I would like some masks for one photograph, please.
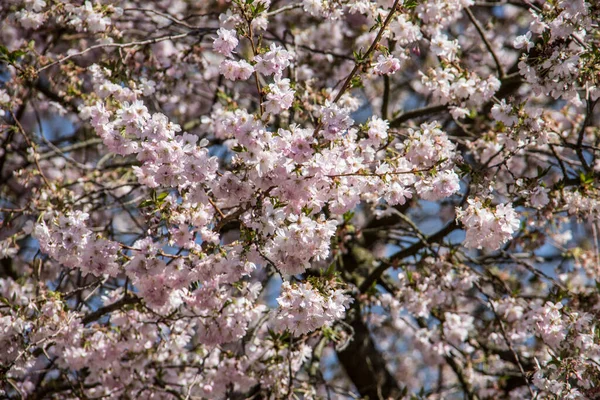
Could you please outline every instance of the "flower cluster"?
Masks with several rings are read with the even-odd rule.
[[[370,398],[575,399],[597,398],[600,372],[599,302],[600,158],[598,132],[600,5],[590,0],[526,1],[526,8],[513,2],[475,2],[471,0],[306,0],[290,2],[263,0],[145,2],[141,0],[5,0],[0,3],[0,342],[0,398],[213,398]]]
[[[43,221],[35,227],[34,235],[39,242],[43,251],[68,268],[78,268],[85,274],[90,273],[97,276],[107,275],[114,276],[119,273],[119,266],[117,262],[119,247],[117,243],[103,238],[97,237],[86,225],[89,215],[79,210],[59,216],[48,215],[48,222]]]
[[[475,248],[493,250],[498,249],[511,238],[513,234],[519,229],[520,221],[518,216],[510,204],[500,204],[494,207],[490,205],[485,205],[477,198],[467,200],[469,206],[464,210],[457,210],[458,217],[460,221],[464,226],[466,231],[465,246]]]
[[[492,98],[500,86],[500,81],[494,76],[483,79],[476,74],[471,72],[464,73],[452,65],[448,65],[444,68],[438,67],[434,69],[430,69],[427,74],[422,74],[422,82],[427,91],[442,104],[450,104],[462,107],[479,107]]]
[[[520,74],[530,83],[535,93],[549,95],[555,98],[565,98],[581,105],[580,90],[585,89],[586,95],[594,101],[600,96],[600,92],[595,78],[589,83],[588,78],[595,73],[595,66],[597,62],[597,55],[579,37],[592,29],[593,14],[598,13],[597,7],[588,2],[582,0],[573,2],[559,1],[554,9],[532,10],[529,31],[515,39],[513,47],[525,50],[518,65]],[[533,35],[546,38],[537,46]]]
[[[320,290],[314,288],[310,283],[292,284],[285,282],[282,285],[282,291],[281,296],[277,298],[279,306],[276,318],[276,325],[281,329],[286,329],[290,331],[295,335],[300,335],[308,333],[323,326],[329,326],[336,320],[344,318],[345,310],[352,301],[352,298],[344,294],[343,291],[334,289]]]
[[[90,1],[86,1],[83,5],[79,7],[74,6],[71,4],[66,5],[66,11],[73,15],[69,20],[68,24],[74,27],[78,31],[82,31],[86,29],[92,32],[104,32],[111,23],[111,18],[106,16],[97,10],[97,6],[95,11],[93,5]],[[123,11],[119,9],[117,13],[117,16]]]

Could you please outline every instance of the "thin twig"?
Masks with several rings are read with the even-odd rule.
[[[32,149],[33,153],[32,156],[35,164],[41,177],[45,184],[50,190],[54,192],[55,188],[53,187],[45,176],[39,163],[38,156],[33,143],[25,131],[23,127],[17,118],[11,110],[10,114],[20,132],[24,137],[26,141],[28,146]]]
[[[298,3],[299,4],[292,4],[281,7],[272,11],[267,12],[265,15],[267,18],[278,14],[287,11],[295,9],[302,7],[302,4]]]
[[[362,58],[363,60],[367,60],[377,47],[385,31],[393,18],[399,4],[399,0],[395,0],[383,24],[379,30],[376,36],[371,45],[367,51]],[[333,101],[333,103],[337,103],[342,96],[350,86],[353,79],[356,74],[363,64],[363,62],[357,61],[353,69],[346,79],[344,83],[336,96]]]
[[[525,383],[532,397],[536,397],[530,385],[525,371],[518,354],[513,347],[512,343],[509,339],[503,322],[500,318],[494,305],[490,298],[486,295],[488,298],[488,303],[494,313],[496,319],[500,326],[501,331],[502,335],[518,366]],[[485,294],[480,286],[475,281],[475,284],[481,292]]]
[[[169,14],[160,12],[153,9],[143,8],[126,8],[122,10],[125,12],[132,11],[136,11],[146,13],[152,13],[159,16],[169,20],[174,23],[185,27],[189,29],[196,30],[201,28],[196,26],[191,25],[186,22],[179,19]]]
[[[403,123],[411,119],[442,112],[448,109],[446,105],[435,105],[433,106],[428,106],[404,112],[403,114],[392,120],[389,124],[390,128],[397,128]]]
[[[486,37],[483,29],[468,7],[465,10],[466,14],[474,25],[485,45],[492,57],[497,67],[499,78],[502,79],[506,76],[504,70],[498,58],[493,49],[491,44]]]
[[[168,35],[142,41],[137,41],[125,43],[111,43],[94,45],[80,52],[70,54],[55,61],[40,68],[35,72],[39,73],[55,65],[60,64],[72,58],[84,55],[85,54],[96,49],[105,48],[125,48],[137,46],[141,46],[153,44],[169,40],[176,40],[199,33],[206,33],[216,30],[213,28],[204,28],[195,30],[176,35]]]

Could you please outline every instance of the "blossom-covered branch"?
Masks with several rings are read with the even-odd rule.
[[[475,2],[471,0],[288,0],[166,1],[116,0],[4,0],[0,8],[0,397],[10,399],[259,399],[391,398],[398,399],[593,399],[600,393],[599,279],[600,267],[600,140],[597,105],[600,94],[600,6],[594,1]]]

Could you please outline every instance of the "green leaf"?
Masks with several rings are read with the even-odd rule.
[[[358,88],[363,87],[362,80],[360,76],[357,75],[353,77],[351,81],[351,87],[354,88]]]
[[[143,208],[151,206],[155,203],[154,202],[152,199],[145,199],[147,200],[143,200],[138,206],[138,208]]]
[[[594,171],[587,172],[589,173],[580,172],[579,176],[581,183],[585,186],[589,185],[594,183],[595,179],[595,176]]]
[[[412,284],[414,283],[413,275],[412,271],[408,270],[406,270],[406,275],[409,283]]]
[[[157,196],[156,201],[160,204],[161,204],[165,201],[163,200],[170,194],[167,192],[162,192]]]
[[[336,261],[335,261],[331,263],[325,273],[326,278],[327,277],[330,277],[334,275],[335,271]]]
[[[357,63],[358,63],[362,62],[363,58],[363,55],[361,50],[357,51],[353,51],[353,56]]]
[[[355,214],[355,213],[351,211],[347,211],[347,212],[343,214],[343,217],[344,223],[347,223],[351,221]]]
[[[11,302],[9,300],[2,296],[0,296],[0,302],[5,304],[10,307],[12,307]]]
[[[303,213],[308,216],[312,213],[313,209],[314,208],[310,208],[307,206],[303,206],[302,211],[301,209],[302,213]]]
[[[547,167],[549,168],[543,169],[542,167],[538,166],[537,167],[538,176],[537,177],[538,179],[543,177],[544,176],[549,172],[552,167],[552,166]]]

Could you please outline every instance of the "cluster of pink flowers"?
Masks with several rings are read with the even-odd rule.
[[[220,28],[217,33],[218,35],[213,44],[213,49],[217,52],[225,56],[230,56],[239,43],[237,36],[234,30]]]
[[[430,0],[417,5],[416,10],[417,14],[425,25],[425,31],[429,30],[431,32],[437,32],[440,27],[447,27],[461,16],[461,12],[464,8],[472,6],[475,2],[472,0]]]
[[[25,8],[15,13],[15,16],[19,21],[22,27],[26,29],[36,29],[43,25],[47,21],[47,16],[42,11],[47,5],[44,0],[35,0],[26,2]]]
[[[293,53],[272,42],[269,48],[269,50],[263,54],[254,57],[255,67],[256,71],[264,75],[273,75],[277,78],[280,77],[283,71],[290,66],[290,64],[293,59]]]
[[[247,62],[243,60],[238,61],[234,61],[227,59],[221,63],[220,68],[220,72],[225,78],[233,81],[238,80],[248,80],[254,71],[253,66]]]
[[[261,288],[259,284],[244,285],[236,289],[227,289],[219,284],[219,280],[215,280],[185,297],[185,302],[190,314],[196,321],[196,339],[207,346],[214,346],[226,343],[230,343],[243,338],[251,325],[261,318],[266,311],[266,306],[256,302]],[[231,294],[236,291],[238,295]]]
[[[526,50],[518,65],[520,74],[530,83],[535,93],[549,95],[555,98],[569,99],[575,103],[581,104],[580,92],[583,87],[587,95],[594,101],[600,97],[600,91],[596,82],[590,85],[586,80],[587,76],[593,73],[592,58],[588,57],[589,47],[581,40],[580,35],[593,30],[592,23],[593,19],[589,3],[581,0],[572,2],[566,1],[559,1],[554,9],[531,10],[532,19],[527,33],[516,38],[514,42],[515,48]],[[537,51],[541,51],[545,57],[530,57],[534,48],[535,39],[532,35],[548,37]],[[575,40],[564,40],[571,37]]]
[[[600,356],[598,275],[600,271],[600,157],[597,121],[600,4],[587,0],[527,0],[525,4],[463,0],[310,0],[158,1],[5,0],[0,6],[0,348],[0,398],[284,399],[360,398],[593,399],[599,392]]]
[[[85,274],[89,273],[99,276],[105,275],[116,276],[120,270],[117,262],[119,246],[116,242],[97,237],[86,225],[89,215],[79,210],[59,216],[47,215],[48,222],[43,221],[35,227],[33,234],[39,241],[41,250],[52,257],[67,268],[79,268]]]
[[[520,225],[520,221],[518,215],[510,204],[500,204],[494,207],[490,205],[484,205],[480,199],[468,199],[468,207],[464,210],[457,210],[458,217],[465,228],[466,236],[464,244],[467,247],[492,250],[498,250],[503,244],[507,242],[518,229]]]
[[[217,158],[209,156],[205,141],[198,144],[198,137],[187,134],[175,135],[182,130],[179,125],[171,123],[165,115],[160,113],[150,114],[144,103],[136,99],[135,91],[109,84],[98,67],[94,65],[93,70],[100,96],[113,99],[123,102],[114,110],[106,109],[105,102],[99,101],[83,110],[83,114],[91,116],[91,123],[108,148],[115,153],[123,155],[136,154],[142,166],[133,168],[139,180],[149,187],[156,187],[160,186],[186,188],[192,191],[199,190],[196,195],[202,197],[203,195],[200,185],[213,181],[217,167]]]
[[[270,114],[279,114],[289,109],[292,105],[294,98],[294,92],[290,87],[290,83],[289,79],[279,79],[272,84],[268,85],[268,92],[266,96],[266,100],[263,104],[265,107],[265,111]]]
[[[330,250],[330,241],[336,230],[336,225],[335,221],[316,221],[310,218],[303,216],[290,215],[286,218],[289,224],[277,228],[274,233],[273,238],[265,245],[265,252],[279,270],[284,273],[293,275],[301,273],[310,267],[310,260],[320,261],[328,258]]]
[[[68,24],[74,27],[77,31],[81,31],[85,29],[89,30],[91,32],[104,32],[111,23],[111,18],[98,11],[100,10],[97,6],[95,11],[91,1],[86,1],[80,8],[68,3],[64,10],[73,15],[69,19]],[[122,9],[112,10],[117,13],[117,16],[121,14]]]
[[[479,107],[492,98],[500,86],[500,82],[497,77],[493,76],[483,79],[476,74],[471,72],[464,73],[451,65],[449,65],[444,68],[438,67],[434,69],[430,69],[427,74],[422,74],[422,82],[426,90],[436,99],[442,104],[450,104],[462,107]]]
[[[397,58],[391,55],[386,56],[382,55],[379,55],[377,61],[374,66],[373,70],[376,74],[383,75],[393,74],[400,69],[401,65],[401,61]]]
[[[300,335],[308,333],[324,326],[329,326],[335,321],[343,317],[346,309],[352,301],[352,298],[344,294],[343,291],[330,289],[324,293],[319,290],[314,288],[310,283],[292,284],[288,282],[284,282],[282,286],[282,293],[277,299],[279,308],[276,319],[276,325],[281,329],[290,331],[295,335]]]

